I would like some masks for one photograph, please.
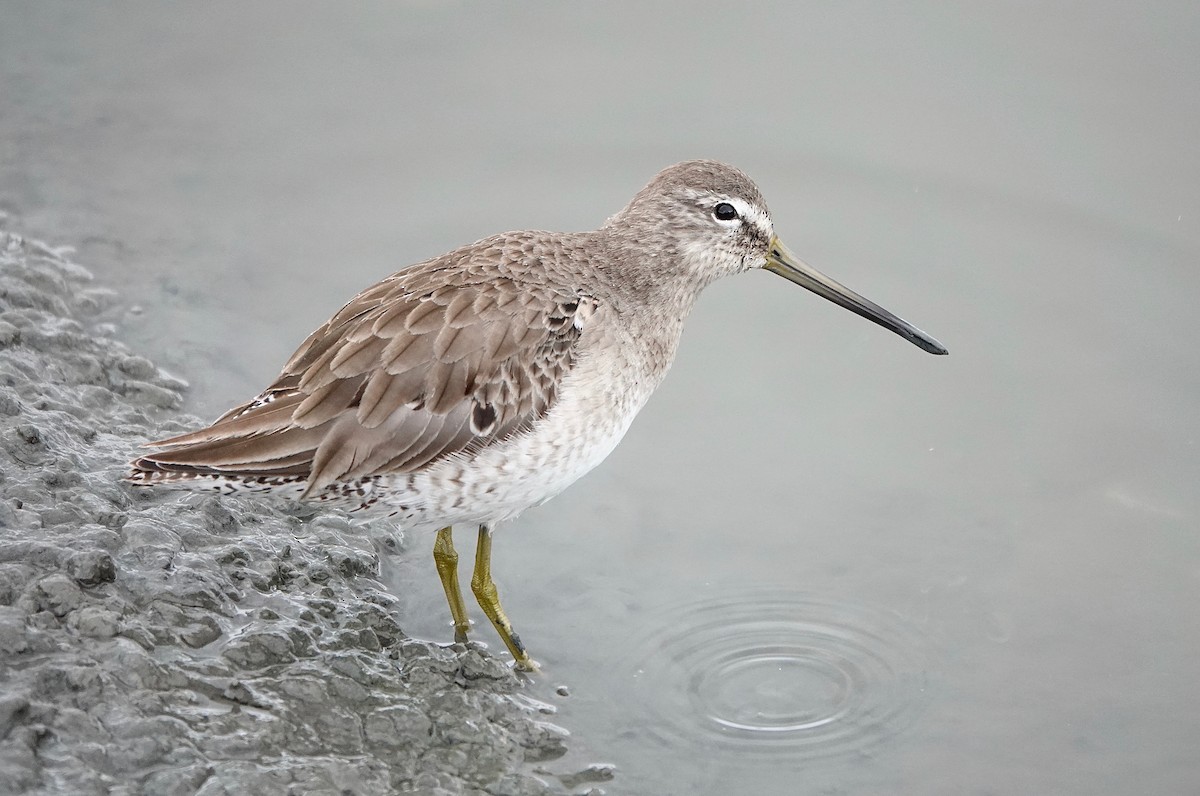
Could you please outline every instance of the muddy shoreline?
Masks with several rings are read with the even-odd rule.
[[[119,479],[137,443],[199,425],[178,411],[187,385],[115,339],[127,307],[61,250],[12,234],[0,218],[0,683],[0,793],[428,793],[542,794],[589,791],[608,771],[551,772],[566,749],[567,732],[553,724],[553,708],[521,697],[521,683],[505,663],[481,649],[428,644],[405,636],[393,597],[378,581],[381,557],[395,554],[402,541],[398,530],[355,524],[344,513],[312,511],[270,499],[132,489]]]

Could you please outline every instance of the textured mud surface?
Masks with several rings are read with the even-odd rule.
[[[338,513],[313,514],[270,500],[134,490],[119,480],[137,443],[196,425],[177,413],[184,384],[112,339],[122,307],[113,293],[93,286],[89,274],[57,251],[0,231],[0,793],[556,793],[589,788],[590,771],[552,775],[541,767],[564,753],[565,734],[519,694],[520,683],[502,662],[476,649],[437,647],[405,637],[390,607],[394,601],[375,579],[381,559],[399,543],[391,529],[360,527]]]

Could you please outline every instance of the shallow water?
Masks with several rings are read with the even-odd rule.
[[[79,243],[79,259],[143,306],[123,320],[121,333],[194,385],[191,410],[209,416],[257,391],[304,336],[355,291],[398,267],[505,228],[593,228],[661,167],[689,156],[715,156],[745,168],[764,189],[783,240],[812,263],[943,340],[952,355],[937,359],[765,273],[714,285],[693,315],[675,369],[608,463],[559,498],[498,532],[495,568],[508,611],[546,673],[531,688],[573,732],[572,756],[617,764],[609,793],[723,793],[735,788],[814,793],[1185,793],[1200,784],[1200,542],[1197,537],[1200,361],[1191,315],[1200,286],[1199,13],[1192,5],[1008,4],[1001,9],[784,4],[745,7],[525,5],[519,13],[429,4],[378,6],[353,17],[334,9],[13,6],[0,29],[0,205],[33,235]],[[387,573],[409,616],[404,629],[432,639],[451,637],[425,540],[414,540]]]
[[[633,690],[647,719],[646,730],[659,747],[705,746],[753,768],[771,762],[860,755],[905,728],[923,705],[929,664],[924,655],[926,642],[898,613],[820,600],[785,591],[738,591],[732,586],[709,596],[664,607],[680,620],[667,631],[653,630],[631,643],[633,654],[618,665],[632,671],[636,683]]]

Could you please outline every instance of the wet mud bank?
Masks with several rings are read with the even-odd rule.
[[[315,513],[274,500],[133,489],[119,480],[138,443],[196,426],[198,421],[178,414],[185,384],[115,340],[122,303],[61,251],[5,231],[0,222],[0,793],[428,793],[538,794],[577,791],[581,772],[552,774],[548,768],[565,752],[566,732],[549,722],[548,709],[520,696],[521,683],[502,661],[477,649],[439,647],[406,637],[389,594],[376,579],[382,560],[398,546],[400,534],[382,523],[364,527],[335,512]]]

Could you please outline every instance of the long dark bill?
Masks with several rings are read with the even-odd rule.
[[[943,345],[931,336],[806,264],[786,248],[777,237],[772,237],[768,259],[765,268],[903,337],[927,352],[938,355],[944,355],[949,352]]]

